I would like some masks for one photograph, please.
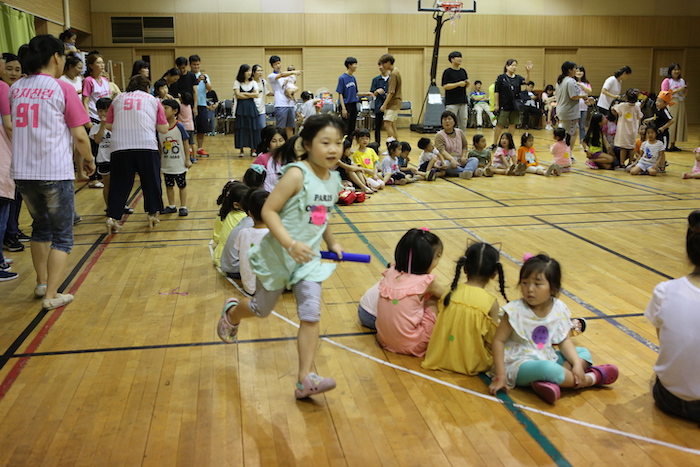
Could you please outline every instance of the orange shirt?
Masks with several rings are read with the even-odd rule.
[[[522,146],[518,149],[517,156],[517,161],[520,163],[526,163],[528,167],[533,166],[538,166],[538,160],[536,154],[535,147],[529,147]]]

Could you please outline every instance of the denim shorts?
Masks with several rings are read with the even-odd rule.
[[[16,184],[21,194],[29,212],[33,219],[31,240],[36,242],[51,243],[51,248],[70,254],[73,244],[74,185],[72,180],[52,181],[16,180]]]

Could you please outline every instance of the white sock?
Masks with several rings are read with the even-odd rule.
[[[185,206],[181,206],[180,209],[187,209],[187,207]]]
[[[172,208],[172,209],[176,208],[176,205],[169,205],[168,208]]]

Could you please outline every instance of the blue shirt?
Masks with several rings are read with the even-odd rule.
[[[357,85],[355,77],[347,74],[348,73],[344,73],[339,77],[336,92],[340,94],[343,98],[344,104],[356,103],[358,102],[357,93]]]
[[[388,91],[388,80],[389,76],[387,75],[386,79],[381,75],[376,76],[378,77],[373,78],[371,85],[370,92],[374,92],[379,89],[383,89],[385,91],[384,94],[378,94],[375,98],[375,103],[374,105],[375,113],[381,113],[379,110],[384,103],[386,98],[386,94]]]
[[[196,84],[197,82],[197,91],[198,96],[197,106],[206,106],[207,104],[206,94],[207,92],[205,81],[199,81],[199,77],[202,73],[196,73],[195,76],[197,79]],[[205,74],[208,82],[209,77]]]

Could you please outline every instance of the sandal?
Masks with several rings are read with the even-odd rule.
[[[561,395],[561,390],[559,386],[555,383],[544,381],[536,381],[531,383],[531,387],[536,394],[545,401],[553,405],[554,405]]]
[[[585,332],[587,325],[587,321],[583,318],[573,318],[571,319],[572,325],[572,329],[571,329],[573,337],[574,336],[576,336]]]
[[[295,396],[298,399],[306,398],[312,395],[319,394],[334,389],[336,386],[336,382],[331,378],[324,378],[314,373],[309,373],[302,383],[296,383]]]
[[[229,309],[238,305],[238,300],[235,298],[230,298],[225,302],[220,319],[217,326],[217,333],[221,340],[226,343],[232,343],[236,342],[237,334],[239,325],[235,325],[231,324],[228,318],[227,313]]]
[[[615,365],[609,364],[604,364],[588,367],[590,368],[585,369],[585,373],[594,373],[596,380],[593,385],[594,386],[610,385],[615,382],[618,378],[619,374],[619,370]]]

